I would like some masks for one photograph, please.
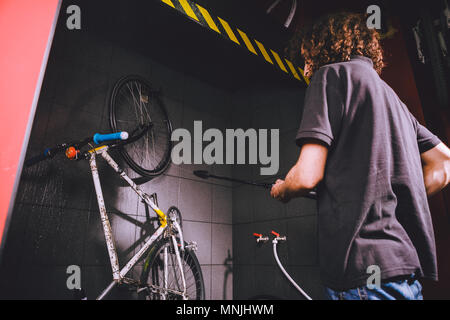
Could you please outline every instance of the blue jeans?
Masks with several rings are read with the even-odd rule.
[[[341,292],[326,288],[326,294],[330,300],[423,300],[422,292],[422,287],[419,281],[415,280],[414,276],[409,277],[409,278],[397,280],[389,282],[383,282],[379,288],[370,289],[366,286]]]

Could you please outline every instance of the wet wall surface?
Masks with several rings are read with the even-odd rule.
[[[174,128],[186,128],[192,132],[194,120],[203,120],[203,128],[253,128],[280,128],[280,177],[294,164],[299,152],[293,140],[300,120],[304,88],[279,77],[270,67],[266,69],[250,58],[195,26],[170,14],[166,16],[152,7],[143,7],[136,0],[113,5],[106,1],[76,1],[82,9],[82,30],[70,31],[65,26],[65,9],[69,3],[63,3],[27,151],[28,158],[55,144],[88,136],[98,132],[110,132],[108,102],[110,92],[116,81],[124,75],[137,74],[147,79],[154,88],[162,89],[162,95]],[[320,279],[318,274],[316,248],[316,210],[314,200],[299,199],[285,206],[270,199],[267,191],[242,185],[210,180],[201,180],[192,174],[192,170],[207,170],[218,175],[272,182],[276,177],[260,177],[258,166],[240,165],[171,165],[164,174],[150,181],[141,181],[140,188],[149,193],[157,192],[160,208],[166,210],[174,204],[181,210],[186,241],[197,241],[199,249],[197,253],[204,275],[207,299],[244,299],[265,294],[291,299],[300,298],[276,267],[270,244],[258,248],[252,234],[256,232],[268,234],[272,230],[288,235],[288,242],[280,245],[280,257],[294,277],[315,298],[321,297]],[[111,269],[102,231],[94,189],[88,163],[57,158],[23,170],[4,253],[0,284],[0,296],[5,298],[72,299],[74,294],[66,287],[68,265],[78,265],[81,269],[81,281],[89,299],[95,298],[111,281]],[[121,182],[104,162],[98,160],[104,196],[115,239],[121,266],[139,249],[154,223],[146,214],[136,195]],[[125,290],[114,290],[109,298],[131,299],[136,296]],[[124,164],[119,155],[113,152],[113,156],[132,178],[139,177]],[[132,274],[138,276],[142,270],[142,262],[133,269]],[[170,28],[161,23],[166,20],[175,23]],[[201,46],[205,41],[212,46],[206,48]]]

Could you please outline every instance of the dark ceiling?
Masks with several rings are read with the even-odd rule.
[[[89,8],[91,17],[87,22],[91,24],[90,29],[122,46],[136,50],[177,70],[199,78],[214,85],[234,90],[260,83],[271,83],[278,86],[294,86],[303,87],[302,83],[288,76],[262,59],[251,54],[248,50],[225,39],[216,33],[190,20],[184,15],[157,0],[144,1],[139,0],[115,1],[98,0],[85,2]],[[256,37],[270,48],[283,52],[284,43],[289,39],[289,32],[265,14],[263,10],[255,9],[255,7],[238,0],[217,1],[205,1],[197,0],[198,4],[203,4],[213,13],[226,19],[231,23],[246,31],[248,35]],[[102,22],[105,18],[114,20],[112,29],[102,27]]]
[[[124,0],[118,1],[98,0],[94,1],[82,0],[72,0],[70,4],[77,3],[90,9],[82,11],[87,22],[89,32],[94,32],[118,44],[141,52],[173,68],[199,78],[214,85],[233,90],[263,82],[277,85],[302,87],[303,85],[276,68],[250,53],[244,48],[226,40],[216,33],[190,20],[186,16],[164,4],[159,0]],[[393,7],[401,11],[401,0],[394,6],[391,2],[371,0],[311,1],[298,0],[298,7],[291,29],[286,29],[283,24],[290,9],[291,0],[284,0],[268,15],[265,10],[276,0],[195,0],[195,2],[203,6],[216,15],[222,17],[235,26],[245,31],[248,35],[261,41],[270,48],[282,53],[292,34],[292,30],[299,27],[320,15],[328,12],[346,9],[352,11],[364,11],[369,3],[379,4],[383,7]],[[113,26],[105,29],[105,21],[110,19],[114,21]],[[62,15],[65,8],[63,4]]]

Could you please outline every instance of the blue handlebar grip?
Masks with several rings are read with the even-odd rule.
[[[95,144],[99,144],[103,142],[115,140],[127,140],[129,135],[128,134],[127,132],[123,131],[124,132],[120,132],[108,134],[101,134],[97,133],[93,136],[93,140]]]

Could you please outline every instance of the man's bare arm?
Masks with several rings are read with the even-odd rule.
[[[294,198],[303,196],[316,187],[323,179],[328,153],[328,148],[317,140],[311,140],[303,145],[299,158],[297,162],[287,175],[285,181],[279,179],[272,189],[271,196],[285,203]]]
[[[427,152],[421,154],[423,168],[424,180],[427,193],[428,196],[432,196],[440,191],[448,185],[450,181],[450,150],[445,144],[441,143],[435,147]]]

